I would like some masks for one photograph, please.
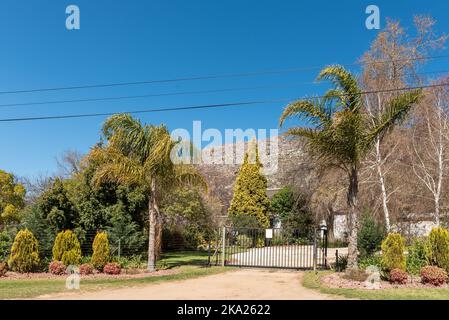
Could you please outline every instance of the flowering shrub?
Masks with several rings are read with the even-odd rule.
[[[6,275],[7,269],[7,264],[3,262],[0,262],[0,277],[2,277]]]
[[[79,268],[79,271],[81,275],[88,275],[93,274],[94,270],[94,268],[91,264],[87,263],[84,263],[86,264],[82,264]]]
[[[408,273],[400,269],[394,269],[390,271],[389,278],[391,283],[400,284],[406,284],[408,279]]]
[[[66,267],[62,262],[58,261],[51,261],[49,265],[49,272],[52,274],[57,275],[61,275],[65,274],[66,268]]]
[[[447,272],[443,269],[435,266],[427,266],[422,268],[420,274],[422,283],[426,284],[427,283],[437,286],[441,285],[447,282],[448,278]]]
[[[103,271],[104,273],[112,275],[116,275],[121,273],[121,268],[119,264],[115,263],[108,263],[104,266]]]

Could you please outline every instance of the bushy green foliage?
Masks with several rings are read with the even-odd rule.
[[[289,242],[293,241],[299,237],[302,238],[307,238],[311,236],[313,229],[314,220],[308,206],[308,201],[304,195],[297,193],[297,194],[289,187],[284,187],[275,194],[271,200],[271,204],[270,209],[273,216],[273,220],[277,220],[281,222],[284,240]]]
[[[80,244],[75,234],[71,230],[67,230],[59,233],[56,237],[53,248],[53,260],[57,261],[61,261],[65,266],[74,265],[79,265],[81,258],[81,253]]]
[[[237,217],[247,215],[255,216],[263,227],[269,227],[269,213],[270,201],[266,193],[267,185],[267,180],[261,171],[262,165],[259,159],[257,148],[256,149],[245,154],[243,163],[239,171],[234,187],[233,197],[228,211],[228,215]]]
[[[375,220],[371,213],[368,211],[363,214],[361,219],[359,228],[358,235],[357,243],[359,252],[362,257],[370,256],[380,249],[382,241],[385,236],[385,228]]]
[[[110,259],[110,255],[109,242],[107,234],[104,232],[99,232],[101,233],[97,233],[92,246],[93,250],[93,253],[91,261],[92,265],[98,270],[102,270],[104,266],[108,263]]]
[[[293,190],[289,186],[284,187],[275,193],[271,199],[270,210],[275,220],[277,219],[281,221],[293,211],[294,206],[295,202]]]
[[[63,181],[56,177],[50,189],[46,190],[38,201],[39,209],[43,212],[44,216],[50,224],[53,227],[57,230],[74,229],[77,225],[78,214],[74,205],[70,199],[66,188]]]
[[[235,229],[259,229],[263,228],[263,226],[259,220],[255,216],[249,215],[240,215],[238,216],[230,216],[229,218],[232,225]]]
[[[449,272],[449,231],[443,228],[439,227],[440,228],[433,228],[429,234],[426,243],[425,247],[426,255],[427,260],[430,265],[437,266]]]
[[[414,275],[418,275],[422,267],[424,267],[427,263],[425,245],[425,241],[419,239],[415,239],[414,243],[408,248],[408,253],[406,258],[407,272]]]
[[[53,244],[57,233],[54,227],[50,225],[44,214],[40,209],[38,205],[34,204],[26,207],[21,213],[22,217],[22,221],[21,226],[30,230],[37,239],[39,243],[39,251],[41,259],[43,259],[46,257],[51,257]]]
[[[383,269],[388,272],[394,269],[406,270],[406,260],[404,252],[405,242],[403,238],[400,234],[396,233],[390,233],[382,243],[381,247],[382,251],[382,259],[381,264]]]
[[[367,270],[365,269],[370,266],[375,266],[381,269],[382,256],[380,255],[369,255],[371,256],[367,256],[359,257],[358,264],[359,268],[363,270]]]
[[[180,187],[167,194],[163,201],[161,210],[165,217],[163,249],[177,246],[181,249],[194,249],[207,246],[207,241],[210,240],[213,230],[212,217],[212,213],[205,200],[197,188],[192,188]]]
[[[8,232],[7,231],[3,231],[1,232],[0,233],[0,261],[4,261],[9,254],[9,251],[11,247],[12,243],[12,238]]]
[[[34,236],[29,230],[25,229],[18,232],[15,238],[12,246],[11,251],[10,257],[8,261],[9,268],[14,271],[23,273],[30,272],[34,270],[38,267],[40,261],[38,249],[38,241]]]

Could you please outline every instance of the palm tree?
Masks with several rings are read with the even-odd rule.
[[[107,142],[106,146],[98,146],[91,150],[89,159],[100,164],[93,178],[95,185],[105,182],[115,182],[146,187],[148,191],[149,238],[148,259],[148,271],[155,271],[155,263],[160,253],[162,229],[162,219],[159,209],[159,204],[163,196],[172,189],[181,185],[189,184],[206,187],[206,183],[193,167],[186,164],[176,164],[172,161],[171,156],[178,142],[173,140],[165,126],[142,125],[140,121],[127,114],[120,114],[109,117],[103,126],[103,134]]]
[[[282,126],[287,118],[294,118],[307,121],[308,125],[290,128],[286,134],[305,138],[310,153],[317,158],[318,162],[323,168],[336,167],[341,169],[347,174],[348,180],[347,196],[349,237],[348,260],[348,269],[357,268],[357,232],[358,224],[357,199],[359,186],[358,175],[361,162],[374,145],[376,139],[381,138],[399,122],[403,120],[411,108],[421,97],[421,90],[412,90],[397,95],[388,102],[384,112],[376,117],[369,116],[364,107],[361,96],[363,93],[359,87],[356,78],[340,65],[325,67],[319,74],[318,80],[329,80],[334,84],[334,88],[327,91],[324,96],[320,98],[299,100],[288,105],[281,116],[280,125]]]

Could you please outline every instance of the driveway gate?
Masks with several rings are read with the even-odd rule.
[[[237,229],[224,227],[221,231],[220,252],[222,265],[231,266],[303,269],[308,269],[327,268],[327,231],[322,229],[297,230],[277,228],[271,229]]]

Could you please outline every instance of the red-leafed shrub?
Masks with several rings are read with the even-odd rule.
[[[437,286],[438,286],[442,285],[448,281],[448,276],[447,272],[443,269],[435,266],[427,266],[422,268],[420,272],[421,278],[422,283],[427,284],[431,284]]]
[[[87,263],[84,263],[86,264],[82,264],[79,268],[79,271],[81,275],[88,275],[93,274],[94,270],[93,266],[91,264]]]
[[[121,268],[119,264],[115,263],[108,263],[104,266],[103,271],[104,273],[112,275],[116,275],[121,273]]]
[[[389,279],[391,283],[400,284],[406,284],[408,280],[408,273],[400,269],[394,269],[392,270],[391,270],[389,275],[390,275]]]
[[[61,275],[65,274],[66,270],[66,268],[64,264],[62,262],[58,261],[52,261],[49,265],[49,272],[52,274],[57,275]]]
[[[7,271],[7,264],[3,262],[0,262],[0,277],[2,277],[6,275]]]

